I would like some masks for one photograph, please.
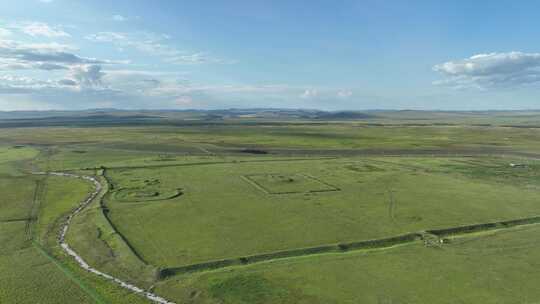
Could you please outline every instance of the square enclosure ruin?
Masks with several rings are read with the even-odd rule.
[[[304,174],[299,173],[293,174],[268,173],[266,174],[257,174],[243,175],[249,182],[262,191],[269,194],[281,194],[304,193],[339,191],[340,189],[317,178]]]

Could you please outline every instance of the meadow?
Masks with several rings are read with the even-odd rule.
[[[36,225],[36,218],[43,219],[39,215],[40,199],[35,191],[39,191],[37,186],[41,181],[33,177],[9,176],[1,176],[0,181],[3,196],[0,200],[0,207],[2,211],[0,219],[0,269],[0,303],[58,303],[58,301],[75,301],[79,303],[93,303],[92,299],[73,282],[65,276],[57,266],[33,244],[34,236],[42,235],[46,228],[45,217],[40,226]],[[4,148],[2,153],[8,156],[1,162],[0,166],[10,162],[24,160],[36,155],[36,151],[29,149],[22,149]],[[77,185],[70,184],[70,191],[77,191]],[[42,290],[45,292],[39,293],[35,290]]]
[[[416,231],[514,219],[540,214],[539,190],[531,187],[491,182],[458,173],[431,172],[402,165],[400,158],[393,158],[391,163],[377,158],[371,159],[341,158],[328,160],[276,161],[271,160],[234,163],[171,166],[164,168],[124,169],[108,170],[107,174],[113,187],[105,201],[112,221],[143,258],[151,264],[164,267],[181,266],[208,261],[293,249],[389,237]],[[181,187],[184,195],[158,201],[142,200],[127,202],[116,195],[130,189],[137,191],[142,180],[151,180],[160,184],[146,186],[149,192],[172,191]],[[442,166],[458,165],[469,159],[438,159]],[[507,163],[497,163],[501,168],[510,167]],[[422,158],[414,162],[422,165]],[[278,173],[282,180],[274,180]],[[159,231],[170,231],[166,235]]]
[[[535,303],[540,301],[538,268],[540,208],[540,129],[536,127],[537,113],[505,113],[498,116],[445,113],[386,113],[384,118],[346,121],[243,119],[163,122],[144,125],[108,121],[119,125],[93,125],[88,118],[82,126],[61,125],[0,128],[0,290],[0,303],[146,303],[150,301],[80,267],[58,244],[58,235],[67,216],[94,190],[91,182],[70,177],[31,174],[40,171],[64,172],[95,177],[103,187],[97,198],[71,220],[66,239],[70,246],[95,268],[175,302],[196,304],[291,303]],[[70,124],[80,121],[70,117]]]
[[[239,303],[246,304],[275,303],[283,304],[302,303],[378,303],[484,303],[488,304],[503,303],[535,303],[540,296],[537,286],[540,276],[538,272],[540,253],[539,232],[538,226],[525,229],[455,238],[442,247],[427,247],[418,242],[389,249],[346,253],[326,254],[300,258],[280,260],[258,264],[187,275],[168,280],[158,287],[158,292],[172,295],[181,303]]]

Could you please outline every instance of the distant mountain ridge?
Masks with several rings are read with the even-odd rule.
[[[92,109],[77,111],[24,111],[0,112],[0,128],[29,127],[64,126],[114,126],[129,125],[133,126],[160,125],[180,126],[194,124],[262,124],[293,124],[306,123],[315,124],[349,122],[361,123],[367,125],[409,125],[428,126],[462,124],[477,126],[496,124],[502,126],[511,126],[540,127],[540,110],[498,111],[432,111],[398,110],[335,111],[325,111],[310,109],[290,109],[257,108],[253,109],[188,110],[130,110],[108,109]]]

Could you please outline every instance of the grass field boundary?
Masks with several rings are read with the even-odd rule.
[[[263,174],[253,174],[241,175],[242,179],[246,180],[249,183],[254,186],[258,189],[267,194],[274,195],[292,194],[301,193],[315,193],[328,192],[341,191],[340,188],[330,184],[308,174],[302,173],[296,173],[296,175],[299,175],[307,179],[310,179],[319,183],[329,188],[329,189],[310,190],[304,191],[284,191],[278,192],[272,191],[258,182],[251,177],[260,176],[275,175],[279,175],[279,173],[265,173]]]
[[[269,194],[270,194],[267,189],[263,187],[253,180],[246,175],[241,175],[240,177],[248,183],[255,187],[257,189],[264,193]]]
[[[45,181],[47,177],[40,179],[36,179],[35,182],[36,185],[34,190],[31,207],[29,212],[28,219],[26,222],[25,229],[26,238],[30,241],[34,239],[34,233],[35,227],[37,220],[38,214],[40,210],[41,201],[44,194],[45,189],[46,185],[45,186]]]
[[[343,243],[296,249],[279,251],[235,258],[211,261],[178,267],[165,268],[161,270],[160,278],[165,278],[176,275],[217,269],[231,266],[253,264],[272,260],[297,257],[320,254],[327,253],[337,253],[363,249],[370,249],[385,248],[422,239],[420,233],[410,233],[393,237],[380,239]]]
[[[140,190],[145,188],[143,187],[122,188],[118,188],[116,189],[114,194],[115,198],[116,201],[123,204],[124,203],[129,204],[148,203],[171,200],[181,196],[184,194],[181,187],[174,190],[175,191],[166,196],[157,198],[143,198],[138,200],[136,199],[127,199],[119,197],[118,196],[118,192],[125,191],[135,191]]]
[[[426,230],[426,232],[435,235],[439,237],[444,237],[474,233],[483,231],[512,228],[512,227],[532,224],[536,224],[540,223],[540,216],[533,217],[510,220],[470,225],[447,228],[443,229],[438,229]]]
[[[22,218],[18,218],[8,219],[0,220],[0,223],[17,222],[24,222],[33,221],[37,218],[33,218],[26,217]]]
[[[242,257],[218,260],[176,267],[163,268],[160,272],[160,278],[165,279],[177,275],[214,270],[228,267],[258,263],[281,259],[308,256],[329,253],[343,253],[351,251],[355,251],[388,248],[399,245],[413,242],[424,239],[427,234],[437,237],[442,242],[440,238],[461,235],[478,232],[507,229],[520,226],[540,223],[540,216],[526,218],[463,226],[440,229],[434,229],[400,235],[386,238],[360,241],[319,246],[266,253]]]
[[[113,222],[108,215],[109,210],[105,202],[105,196],[110,193],[110,189],[114,189],[114,185],[112,183],[110,179],[107,175],[107,168],[104,167],[99,170],[97,175],[102,177],[105,182],[105,185],[103,185],[104,190],[99,199],[100,211],[106,222],[111,230],[124,242],[127,247],[132,253],[138,259],[145,265],[150,265],[137,251],[130,243],[125,236],[121,233],[119,231]]]
[[[277,162],[302,161],[330,160],[340,158],[333,156],[329,156],[327,157],[321,157],[301,158],[277,159],[255,160],[243,160],[221,161],[211,161],[205,162],[187,163],[165,164],[148,165],[138,166],[107,166],[107,170],[137,169],[157,168],[176,167],[191,166],[208,165],[231,164],[254,163]],[[104,168],[101,166],[99,167],[91,167],[70,169],[62,170],[64,172],[69,172],[81,170],[101,170]]]
[[[312,192],[318,192],[337,191],[341,191],[341,188],[340,188],[321,179],[306,173],[301,173],[301,175],[312,179],[333,189],[331,190],[323,190],[309,191]]]
[[[226,161],[214,161],[191,163],[181,163],[132,166],[108,166],[108,170],[135,169],[155,168],[178,167],[186,166],[209,165],[247,163],[281,162],[294,161],[305,161],[328,160],[350,157],[386,157],[390,158],[403,157],[430,157],[453,158],[496,157],[496,158],[521,157],[531,159],[540,159],[540,154],[524,152],[504,150],[486,152],[479,150],[470,150],[464,151],[458,150],[454,151],[448,150],[418,150],[398,151],[390,150],[372,151],[358,150],[356,154],[343,154],[345,155],[330,154],[326,156],[315,155],[310,157],[283,159],[249,160],[244,161],[240,160]],[[69,172],[84,170],[101,170],[103,167],[85,167],[81,168],[65,168],[60,171]],[[343,152],[349,152],[352,150],[348,149]],[[275,156],[287,157],[278,154]],[[310,152],[306,150],[306,155]]]
[[[37,241],[32,241],[34,248],[61,270],[65,275],[65,276],[77,285],[97,303],[100,304],[108,304],[97,291],[88,286],[72,272],[69,268],[64,265],[53,256],[47,252],[45,248],[43,248]]]
[[[104,193],[103,189],[104,187],[101,181],[94,176],[79,175],[62,172],[35,172],[36,175],[52,175],[85,180],[94,183],[94,189],[67,217],[62,225],[58,239],[59,245],[66,254],[72,257],[74,261],[76,261],[79,267],[102,278],[104,278],[115,283],[123,288],[128,290],[133,293],[140,295],[153,302],[163,304],[174,304],[174,303],[157,295],[152,293],[132,284],[126,282],[118,278],[98,270],[89,265],[79,254],[70,247],[66,240],[66,235],[73,219],[76,216],[92,203],[101,195],[101,199]],[[104,173],[101,171],[94,175],[99,176]],[[103,304],[106,302],[98,302],[98,304]]]

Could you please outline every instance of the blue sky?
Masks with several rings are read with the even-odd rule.
[[[462,110],[540,108],[540,17],[540,1],[300,1],[130,1],[20,0],[16,2],[0,0],[0,110],[80,109],[110,107],[132,109],[263,107],[304,108],[333,110],[354,109],[429,109]]]

